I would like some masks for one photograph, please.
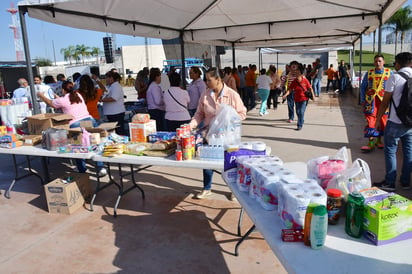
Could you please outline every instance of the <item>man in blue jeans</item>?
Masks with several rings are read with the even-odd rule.
[[[348,68],[345,64],[344,60],[341,60],[340,65],[338,68],[337,72],[339,88],[339,93],[343,93],[346,89],[347,82],[350,77]]]
[[[403,124],[397,114],[394,106],[399,106],[402,93],[406,80],[401,74],[402,74],[410,78],[412,77],[412,53],[407,52],[396,54],[394,66],[398,73],[391,75],[386,86],[382,103],[377,116],[376,129],[380,129],[380,120],[389,106],[390,106],[390,110],[387,124],[384,131],[384,148],[386,172],[385,178],[382,182],[374,183],[374,185],[388,191],[394,191],[396,186],[397,172],[397,156],[396,156],[399,140],[402,140],[403,157],[403,161],[400,179],[400,182],[403,189],[409,189],[410,185],[412,169],[412,126]]]

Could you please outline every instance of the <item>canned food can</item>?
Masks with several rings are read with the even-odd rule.
[[[188,148],[190,149],[183,149],[183,160],[192,160],[193,156],[192,153],[192,149]]]
[[[184,132],[183,128],[179,127],[181,128],[177,128],[176,131],[176,135],[177,139],[180,139],[184,134]]]
[[[182,150],[177,150],[175,151],[176,161],[182,161],[183,159],[183,155]]]
[[[183,136],[182,139],[182,148],[184,149],[188,149],[193,147],[192,144],[192,140],[190,135],[185,135],[187,136]]]

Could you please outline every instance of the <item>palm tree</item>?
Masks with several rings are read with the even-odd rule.
[[[71,65],[71,53],[69,49],[67,48],[62,48],[61,47],[60,52],[63,56],[64,57],[64,61],[68,61],[69,59]]]
[[[99,63],[99,55],[101,51],[100,48],[96,47],[92,47],[90,52],[91,56],[95,56],[96,58],[97,63]]]
[[[80,45],[76,45],[76,50],[78,58],[81,54],[83,65],[84,63],[84,58],[88,56],[90,56],[90,47],[86,46],[83,44]]]
[[[412,12],[409,5],[401,8],[397,11],[389,18],[385,24],[387,26],[384,28],[392,30],[395,34],[395,56],[397,53],[397,45],[399,34],[400,32],[401,38],[401,53],[403,50],[403,46],[405,38],[406,32],[412,29],[412,19],[411,14]]]

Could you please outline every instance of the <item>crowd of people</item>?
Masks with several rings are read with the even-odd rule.
[[[204,75],[199,67],[194,66],[189,69],[190,84],[181,83],[181,75],[175,71],[168,72],[167,79],[171,86],[165,90],[162,85],[162,80],[166,79],[159,68],[144,68],[138,72],[135,82],[137,98],[146,102],[148,112],[155,121],[158,131],[174,131],[183,124],[189,123],[192,129],[199,128],[207,129],[210,122],[216,116],[221,104],[230,104],[244,120],[248,111],[256,108],[260,101],[258,116],[266,116],[272,108],[275,111],[280,103],[287,102],[287,117],[286,122],[291,123],[297,118],[295,130],[302,131],[305,120],[305,113],[309,100],[316,100],[321,94],[321,84],[323,76],[327,77],[326,91],[331,90],[337,94],[345,93],[350,79],[350,69],[342,59],[336,70],[331,63],[326,71],[318,57],[312,64],[305,65],[294,60],[287,64],[281,74],[274,64],[260,70],[258,75],[256,65],[229,67],[223,69],[211,68]],[[403,78],[384,67],[385,61],[383,55],[376,55],[374,59],[374,67],[363,76],[360,93],[366,124],[363,135],[369,140],[366,146],[361,147],[363,152],[372,152],[375,147],[384,148],[387,174],[384,181],[376,184],[390,190],[394,188],[396,177],[396,150],[399,139],[403,141],[404,159],[401,178],[402,187],[409,187],[412,164],[412,131],[410,127],[399,126],[399,119],[393,111],[388,112],[388,106],[400,100],[399,90]],[[35,101],[39,103],[42,112],[57,110],[73,115],[70,126],[77,127],[81,121],[90,120],[96,126],[102,119],[119,123],[116,132],[121,135],[127,135],[125,128],[125,118],[124,93],[120,82],[121,78],[117,70],[113,69],[106,73],[106,84],[102,83],[97,75],[86,75],[74,74],[71,80],[67,80],[63,75],[58,75],[56,80],[51,76],[46,76],[43,82],[38,75],[34,79],[37,97]],[[203,190],[194,196],[200,200],[211,195],[212,178],[213,170],[203,170]],[[403,53],[396,56],[396,69],[412,76],[411,66],[411,53]],[[19,78],[19,88],[14,91],[13,97],[31,96],[26,78]],[[85,172],[84,163],[78,163],[78,171]],[[101,175],[105,175],[105,168],[101,165],[97,166],[102,170]]]

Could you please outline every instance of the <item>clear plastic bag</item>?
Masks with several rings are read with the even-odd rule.
[[[358,158],[353,163],[351,167],[335,175],[329,182],[327,189],[332,188],[341,190],[345,200],[346,200],[349,194],[354,191],[359,191],[363,189],[371,187],[371,176],[370,169],[367,163],[363,160]]]
[[[225,104],[221,104],[219,109],[214,119],[210,123],[208,132],[206,136],[209,145],[227,145],[236,144],[240,143],[241,137],[241,118],[233,107],[229,105]]]
[[[310,159],[307,163],[308,175],[307,175],[309,179],[315,179],[323,188],[327,187],[331,178],[336,174],[346,169],[348,164],[348,152],[346,146],[344,146],[333,156],[321,156],[316,158]]]

